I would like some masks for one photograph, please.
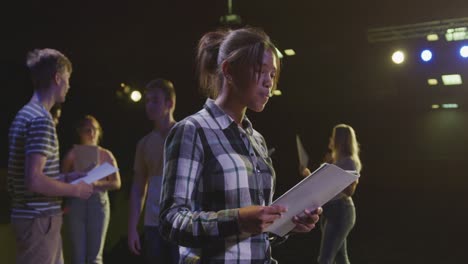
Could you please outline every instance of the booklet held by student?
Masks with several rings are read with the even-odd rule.
[[[106,162],[96,167],[89,171],[86,176],[75,180],[70,183],[72,184],[76,184],[81,181],[83,181],[89,184],[90,184],[107,176],[113,173],[117,172],[118,169],[107,162]]]
[[[280,219],[278,219],[265,230],[280,236],[284,236],[293,229],[296,225],[292,222],[292,218],[297,215],[301,215],[305,209],[312,211],[323,205],[334,197],[359,178],[358,174],[354,172],[346,171],[332,164],[324,163],[320,167],[273,202],[272,205],[280,205],[285,207],[289,210],[284,213]]]

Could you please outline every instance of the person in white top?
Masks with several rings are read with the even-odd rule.
[[[66,201],[66,227],[71,239],[71,264],[94,263],[103,263],[103,251],[110,219],[110,204],[107,190],[119,190],[121,186],[120,175],[118,171],[106,177],[93,183],[94,192],[88,200],[83,200],[69,197]],[[106,162],[117,168],[117,162],[112,152],[98,145],[102,135],[102,129],[97,119],[90,115],[87,115],[79,121],[77,128],[77,133],[80,145],[75,145],[66,155],[62,163],[62,171],[67,172],[74,170],[86,171],[95,166]]]
[[[159,206],[162,182],[163,171],[164,145],[168,132],[175,123],[173,113],[175,109],[176,97],[174,86],[170,81],[162,79],[156,79],[149,82],[146,87],[145,94],[146,103],[145,107],[148,118],[153,122],[153,130],[138,142],[136,150],[134,166],[134,176],[130,194],[130,202],[128,226],[128,245],[131,252],[137,255],[143,255],[145,263],[177,263],[179,254],[177,246],[163,239],[160,235],[158,230],[159,220]],[[146,203],[144,215],[143,249],[137,227],[142,210]]]

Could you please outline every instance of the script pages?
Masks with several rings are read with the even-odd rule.
[[[292,218],[297,215],[301,215],[306,208],[312,211],[321,206],[322,206],[359,178],[357,174],[346,171],[332,164],[324,163],[316,170],[277,199],[271,205],[280,205],[285,207],[289,210],[284,213],[282,217],[269,226],[266,231],[280,236],[284,236],[294,228],[295,224],[292,222]]]

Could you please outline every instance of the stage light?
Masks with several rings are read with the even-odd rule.
[[[132,91],[130,95],[130,99],[134,102],[139,102],[141,100],[142,96],[142,95],[139,91],[135,90],[133,91]]]
[[[447,28],[445,36],[447,41],[458,41],[468,39],[468,31],[467,27],[460,27],[456,28]]]
[[[275,90],[272,92],[272,96],[278,96],[282,95],[282,91],[280,90]]]
[[[420,56],[423,61],[426,62],[430,61],[432,58],[432,52],[429,50],[427,49],[422,51]]]
[[[466,46],[463,46],[461,47],[459,53],[460,51],[460,55],[464,58],[467,58],[468,56],[468,46],[464,45]]]
[[[437,41],[439,38],[437,34],[428,34],[426,37],[427,41]]]
[[[430,107],[433,109],[439,109],[440,107],[440,105],[436,104],[434,104]]]
[[[398,50],[399,51],[395,51],[392,56],[392,60],[395,64],[399,64],[403,63],[405,59],[405,55],[402,51]]]
[[[292,49],[285,49],[284,51],[285,55],[290,56],[294,56],[296,54],[294,50]]]
[[[427,80],[428,84],[429,85],[433,86],[438,84],[438,80],[433,78]]]
[[[442,75],[442,80],[444,85],[458,85],[462,84],[462,80],[461,75],[457,74],[451,74],[449,75]]]
[[[447,104],[442,104],[442,108],[447,109],[456,109],[458,108],[458,104],[452,103],[445,103]]]

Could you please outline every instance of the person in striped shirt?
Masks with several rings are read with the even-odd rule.
[[[8,186],[12,199],[11,223],[16,237],[16,263],[63,263],[62,246],[60,231],[62,223],[61,196],[71,196],[86,199],[92,194],[93,190],[92,186],[83,182],[74,185],[67,183],[85,175],[84,173],[74,172],[60,175],[59,154],[59,146],[53,119],[49,111],[55,103],[64,103],[69,86],[69,80],[72,69],[71,63],[67,57],[57,50],[51,49],[36,49],[28,54],[27,65],[30,70],[34,88],[34,92],[31,99],[16,115],[10,127],[9,136]]]
[[[199,41],[197,55],[200,85],[212,99],[208,99],[203,109],[179,122],[171,129],[165,144],[165,158],[160,217],[160,231],[162,236],[180,246],[180,263],[272,263],[270,243],[266,228],[279,218],[286,208],[278,206],[271,206],[274,188],[275,173],[263,135],[253,129],[252,124],[245,114],[247,108],[257,113],[263,110],[278,80],[280,65],[277,50],[263,30],[252,28],[242,28],[237,30],[208,32]],[[296,225],[293,232],[307,232],[314,228],[322,209],[312,212],[306,209],[303,216],[291,219]]]

